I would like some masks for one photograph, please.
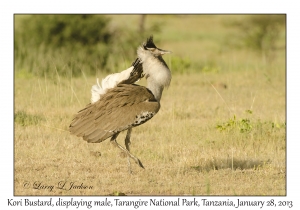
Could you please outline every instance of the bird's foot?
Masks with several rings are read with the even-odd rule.
[[[141,168],[145,169],[141,161],[137,158],[136,157],[135,161]]]

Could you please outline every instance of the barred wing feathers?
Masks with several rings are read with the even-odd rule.
[[[108,90],[106,94],[102,95],[100,100],[94,103],[89,104],[77,114],[70,125],[69,129],[71,133],[78,136],[91,143],[96,143],[101,142],[115,134],[131,127],[135,127],[144,123],[150,119],[159,111],[160,105],[155,99],[153,94],[146,87],[128,84],[120,84],[116,87]]]

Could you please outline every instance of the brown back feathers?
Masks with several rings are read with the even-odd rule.
[[[119,84],[118,86],[109,90],[106,94],[102,95],[100,100],[92,104],[89,104],[77,114],[70,125],[69,129],[72,134],[82,137],[86,141],[95,143],[100,142],[110,137],[114,134],[135,126],[142,124],[150,119],[158,112],[160,105],[156,100],[150,90],[145,87],[131,84]]]

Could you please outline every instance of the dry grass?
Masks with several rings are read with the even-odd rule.
[[[141,169],[133,163],[134,175],[129,175],[127,169],[127,159],[122,157],[119,150],[106,141],[100,144],[88,144],[75,136],[71,136],[67,130],[73,115],[89,101],[89,89],[96,79],[92,78],[79,78],[71,80],[60,79],[56,84],[46,79],[15,79],[15,113],[23,111],[26,125],[22,125],[18,120],[15,125],[15,195],[107,195],[114,192],[121,192],[129,195],[286,195],[286,162],[285,111],[285,72],[274,69],[271,82],[264,77],[264,72],[255,70],[243,72],[219,73],[184,75],[174,75],[170,89],[164,91],[161,110],[152,120],[133,130],[131,152],[141,159],[146,169]],[[56,188],[60,181],[67,182],[66,186],[72,182],[94,187],[91,189],[79,189],[65,190]],[[54,186],[54,190],[44,189],[34,189],[34,182]],[[250,119],[248,132],[240,133],[243,119]],[[233,115],[237,116],[235,122],[226,127]],[[118,137],[118,142],[123,144],[125,133]],[[224,132],[217,129],[217,125],[225,126]],[[24,182],[31,182],[28,186],[24,187]],[[252,110],[252,114],[246,113],[245,110]],[[227,84],[226,90],[222,84]]]
[[[62,78],[59,75],[54,79],[17,75],[15,79],[15,98],[14,181],[15,195],[103,195],[124,193],[128,195],[286,195],[286,121],[285,62],[284,37],[280,37],[280,49],[276,51],[276,59],[270,59],[245,49],[229,49],[225,42],[232,41],[232,31],[224,22],[246,17],[244,16],[168,16],[154,15],[147,17],[147,23],[159,22],[164,25],[164,30],[154,40],[163,40],[159,47],[175,52],[164,58],[173,72],[182,72],[170,62],[174,57],[186,58],[191,61],[191,70],[184,74],[174,74],[170,88],[163,93],[160,111],[153,119],[141,126],[133,129],[131,151],[144,163],[145,171],[132,162],[133,175],[128,174],[127,161],[117,148],[113,147],[108,140],[100,144],[88,144],[81,139],[70,135],[67,130],[74,114],[86,105],[90,99],[90,88],[96,82],[96,77]],[[113,16],[114,24],[124,24],[123,18],[127,18],[129,25],[137,25],[138,16]],[[67,190],[73,181],[77,185],[92,186],[92,188]],[[118,137],[118,143],[124,144],[125,133]],[[59,183],[65,183],[64,189],[59,189]],[[143,79],[140,84],[146,84]],[[100,78],[105,75],[96,75]]]

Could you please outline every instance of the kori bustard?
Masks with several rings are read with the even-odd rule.
[[[156,47],[153,41],[153,37],[151,35],[137,50],[137,58],[131,67],[119,73],[110,75],[103,79],[101,84],[94,85],[92,88],[92,96],[91,103],[77,113],[69,127],[70,133],[82,138],[89,143],[99,143],[110,137],[110,141],[127,154],[128,158],[129,171],[131,174],[130,159],[131,157],[140,167],[144,168],[142,162],[136,157],[130,153],[130,140],[132,128],[140,125],[151,119],[160,109],[160,102],[163,90],[170,85],[171,79],[171,72],[161,55],[171,52]],[[119,133],[127,130],[125,141],[125,148],[120,145],[116,140]],[[147,81],[147,87],[132,84],[144,76]]]

